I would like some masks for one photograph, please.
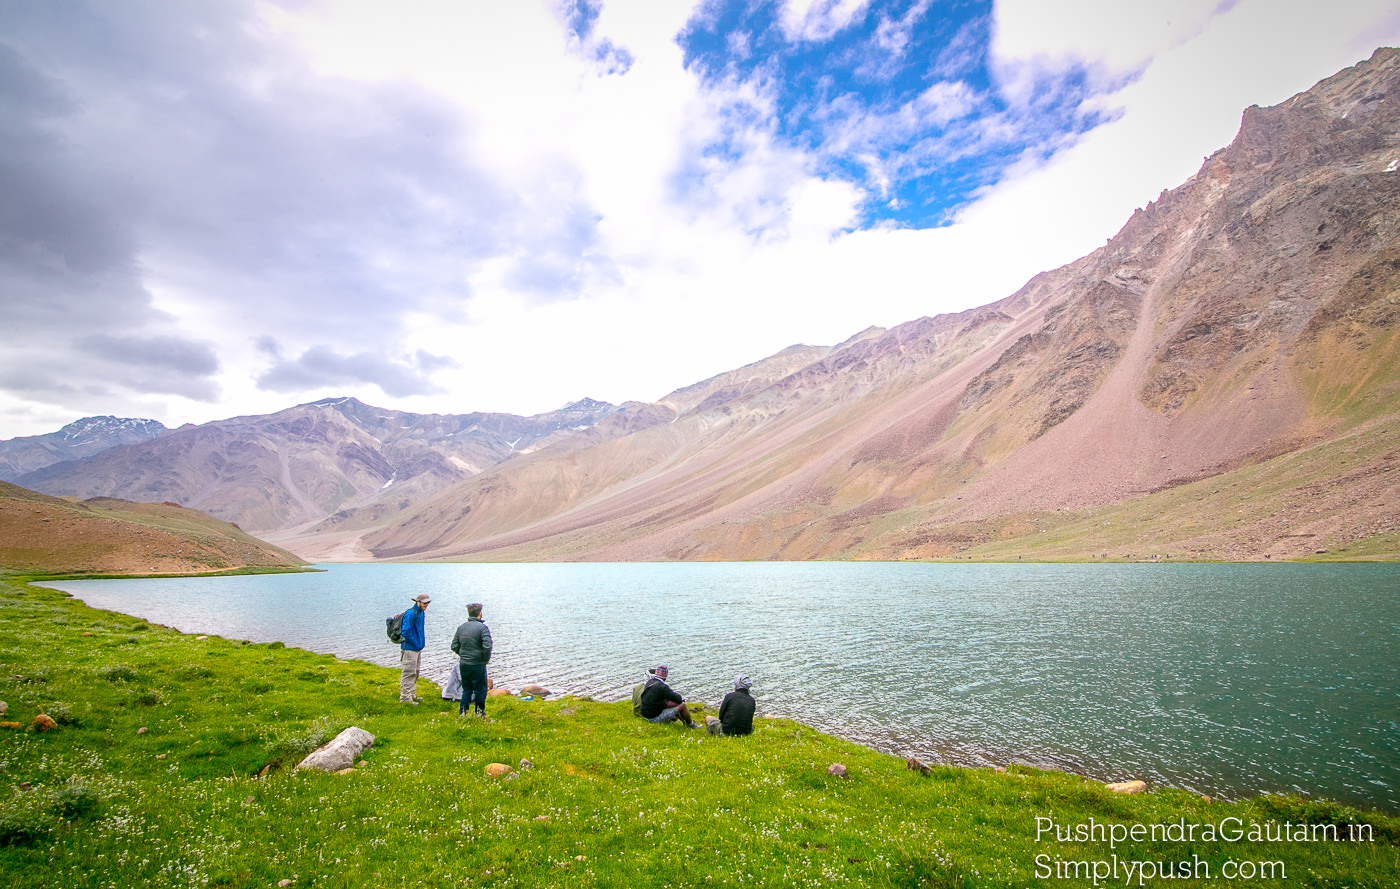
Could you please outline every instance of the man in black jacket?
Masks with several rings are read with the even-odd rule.
[[[734,681],[735,690],[726,695],[721,704],[719,711],[719,718],[723,735],[744,735],[751,734],[753,730],[753,720],[756,704],[749,691],[752,683],[747,675],[737,675]]]
[[[489,628],[481,619],[482,606],[478,602],[467,605],[468,621],[457,627],[450,649],[459,655],[463,691],[458,715],[464,715],[475,701],[475,714],[484,718],[488,685],[486,666],[491,656],[493,643]]]
[[[689,728],[697,727],[691,716],[682,696],[667,685],[668,667],[661,664],[651,671],[651,676],[645,683],[639,702],[639,715],[654,723],[668,723],[679,719]]]

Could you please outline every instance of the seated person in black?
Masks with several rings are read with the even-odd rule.
[[[749,691],[752,683],[748,676],[742,674],[735,677],[735,690],[726,695],[718,712],[723,735],[744,735],[751,734],[753,730],[753,720],[756,704]]]
[[[661,664],[653,670],[642,691],[639,703],[639,715],[654,723],[668,723],[679,719],[688,727],[692,728],[696,727],[682,696],[674,691],[666,682],[669,670],[667,666]]]

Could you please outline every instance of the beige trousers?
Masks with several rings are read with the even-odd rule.
[[[411,702],[415,696],[416,682],[419,674],[421,651],[413,651],[401,650],[401,669],[400,702]]]

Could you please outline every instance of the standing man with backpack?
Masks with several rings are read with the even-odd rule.
[[[415,605],[404,613],[402,622],[400,702],[415,705],[422,701],[415,693],[420,667],[421,653],[425,645],[425,611],[431,600],[428,594],[420,594],[413,599]]]
[[[481,620],[482,605],[478,603],[467,604],[468,620],[457,628],[450,649],[459,656],[461,681],[463,687],[458,716],[466,714],[474,702],[476,715],[484,718],[488,686],[486,666],[491,656],[493,643],[489,627]]]

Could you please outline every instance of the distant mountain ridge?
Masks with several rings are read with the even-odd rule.
[[[19,483],[49,492],[180,501],[232,519],[310,558],[570,560],[892,558],[1293,558],[1328,550],[1366,557],[1400,555],[1400,243],[1400,50],[1386,49],[1275,107],[1247,109],[1236,140],[1207,159],[1198,174],[1135,213],[1105,246],[984,307],[865,331],[833,347],[801,345],[670,394],[653,404],[584,402],[534,419],[485,414],[427,418],[336,400],[181,430],[23,476]]]
[[[158,421],[148,419],[120,418],[113,416],[93,416],[80,419],[65,426],[56,432],[42,435],[21,437],[0,441],[0,481],[13,481],[23,475],[55,464],[86,458],[112,447],[144,441],[166,432],[166,427]]]
[[[375,408],[352,398],[335,398],[299,405],[271,415],[241,417],[171,430],[160,436],[108,449],[89,458],[54,464],[16,477],[15,484],[53,495],[80,497],[108,496],[137,501],[168,501],[199,509],[259,533],[315,523],[341,511],[366,508],[380,518],[560,434],[590,427],[621,409],[587,398],[550,413],[526,417],[490,413],[427,415]]]

